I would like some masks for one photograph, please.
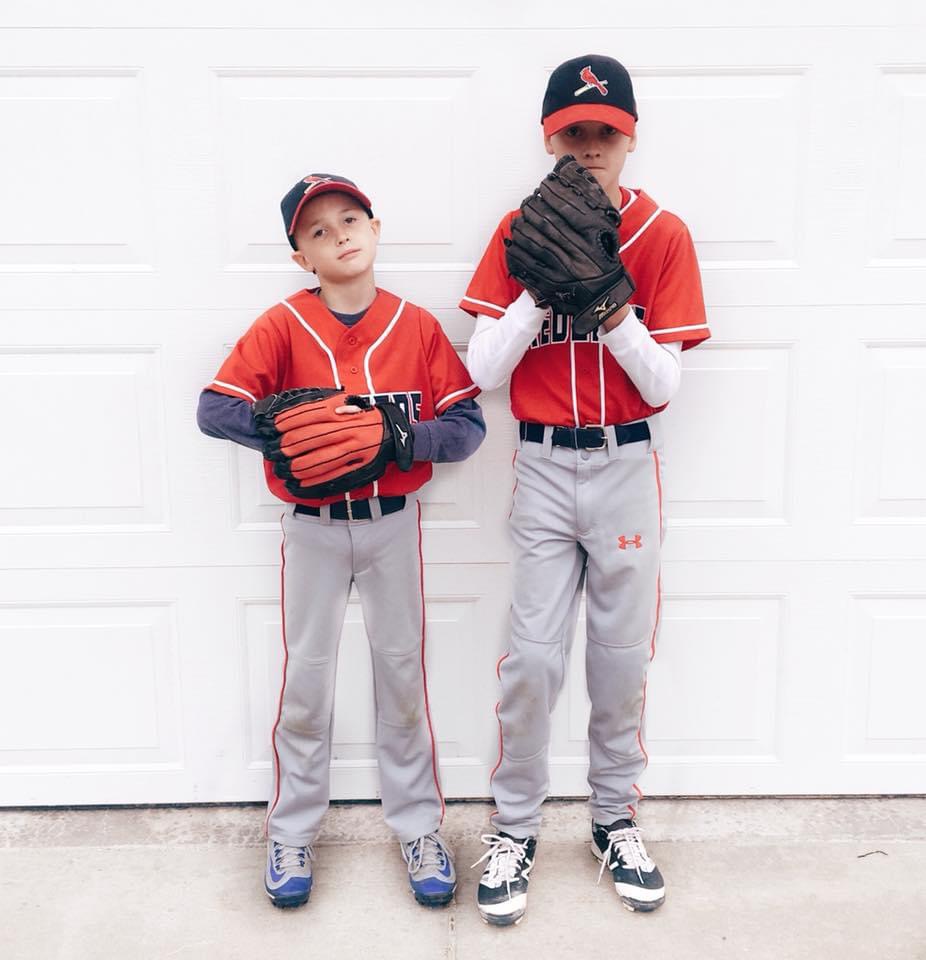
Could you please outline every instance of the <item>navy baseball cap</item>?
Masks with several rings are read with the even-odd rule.
[[[293,249],[297,249],[293,234],[302,207],[310,200],[325,193],[336,192],[347,194],[359,202],[369,217],[374,218],[370,200],[357,186],[353,181],[336,175],[318,173],[308,175],[294,185],[281,201],[281,210],[289,242]]]
[[[543,102],[541,120],[545,136],[550,136],[573,124],[585,121],[596,121],[608,124],[628,136],[633,135],[638,117],[630,75],[624,66],[615,59],[599,55],[586,55],[563,62],[551,74]]]

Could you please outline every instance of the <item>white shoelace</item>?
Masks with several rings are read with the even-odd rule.
[[[489,887],[498,887],[504,882],[509,890],[511,882],[515,879],[520,863],[527,855],[526,843],[520,843],[509,837],[488,834],[481,836],[481,842],[489,845],[489,850],[472,865],[472,869],[485,860],[488,861],[481,880],[482,884]],[[532,869],[532,863],[522,871],[522,876],[527,877]]]
[[[636,827],[627,827],[608,832],[607,837],[609,841],[602,860],[598,878],[599,884],[605,868],[611,865],[612,854],[615,850],[625,867],[635,870],[641,881],[643,880],[641,871],[650,872],[655,868],[655,864],[648,855],[644,845],[640,828]]]
[[[403,844],[407,860],[408,872],[413,875],[424,867],[434,866],[443,871],[449,859],[449,855],[442,839],[437,833],[431,832],[408,844]]]
[[[314,860],[314,852],[311,846],[288,846],[273,840],[273,853],[274,867],[278,873],[282,873],[289,869],[303,868],[307,859],[310,861]]]

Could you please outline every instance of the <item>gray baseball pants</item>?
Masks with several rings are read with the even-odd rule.
[[[590,804],[594,820],[605,824],[636,815],[636,803],[642,795],[636,782],[647,762],[643,722],[647,670],[655,649],[660,599],[659,570],[663,534],[661,428],[658,415],[649,419],[652,440],[616,446],[612,427],[606,450],[576,450],[551,446],[551,427],[545,430],[543,443],[522,441],[515,463],[516,484],[510,526],[515,549],[510,648],[500,662],[501,697],[498,709],[501,751],[491,782],[497,810],[492,819],[494,827],[519,838],[539,833],[542,805],[549,788],[550,716],[564,682],[568,656],[573,641],[582,587],[585,582],[587,622],[586,679],[591,708],[588,732]]]
[[[403,510],[382,516],[374,499],[373,519],[365,521],[331,520],[324,507],[319,518],[294,513],[291,507],[283,517],[283,632],[285,663],[279,715],[273,734],[274,781],[267,817],[267,836],[285,844],[299,846],[314,842],[329,801],[329,768],[338,646],[351,585],[357,586],[372,657],[376,714],[376,748],[385,821],[401,841],[410,841],[439,828],[443,813],[436,752],[427,705],[424,663],[424,612],[420,542],[420,505],[412,494]]]

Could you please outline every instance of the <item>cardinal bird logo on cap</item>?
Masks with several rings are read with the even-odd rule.
[[[589,65],[583,68],[580,72],[579,77],[584,84],[574,92],[574,96],[578,96],[590,90],[594,89],[598,91],[603,97],[607,96],[607,80],[599,80]]]
[[[331,177],[326,177],[308,176],[302,181],[308,185],[304,193],[308,194],[317,186],[321,184],[331,182]]]

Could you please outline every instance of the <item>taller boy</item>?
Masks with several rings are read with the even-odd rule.
[[[515,549],[510,648],[500,661],[501,698],[498,708],[501,753],[491,781],[497,807],[477,899],[483,920],[503,926],[523,917],[549,775],[550,715],[563,683],[584,581],[587,594],[587,686],[590,699],[589,750],[593,853],[610,868],[620,900],[631,910],[653,910],[664,901],[664,883],[634,821],[640,790],[636,783],[647,761],[643,732],[647,668],[654,652],[659,618],[663,472],[661,412],[679,388],[681,351],[709,337],[695,252],[686,226],[640,190],[621,187],[619,180],[627,155],[635,149],[637,112],[630,77],[620,62],[590,54],[562,63],[551,75],[542,107],[544,146],[557,160],[570,153],[592,174],[620,213],[619,256],[637,288],[630,301],[590,334],[576,335],[571,316],[538,307],[512,275],[505,248],[517,210],[501,219],[460,305],[478,318],[469,346],[468,365],[475,382],[486,391],[510,379],[511,410],[520,423],[520,447],[515,460],[516,484],[510,522]]]

